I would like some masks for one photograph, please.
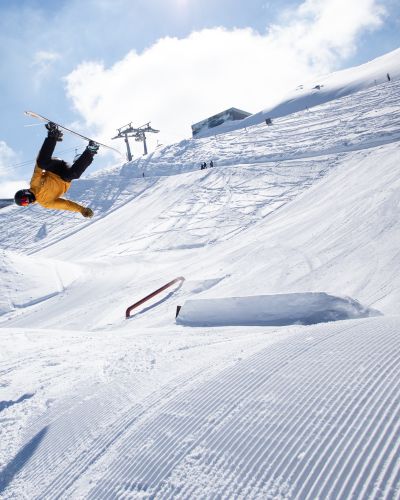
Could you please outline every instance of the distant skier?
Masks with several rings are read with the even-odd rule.
[[[71,166],[66,162],[58,158],[52,157],[57,141],[62,141],[63,134],[56,124],[50,122],[45,125],[48,131],[48,135],[41,148],[38,155],[33,175],[30,182],[30,188],[21,190],[16,193],[14,197],[15,203],[20,206],[27,206],[36,202],[42,206],[49,209],[64,210],[79,212],[85,217],[93,217],[93,212],[90,208],[82,206],[75,202],[60,197],[67,192],[73,179],[79,179],[86,169],[92,162],[94,156],[99,149],[99,145],[93,141],[89,141],[88,145],[84,151],[74,162]]]

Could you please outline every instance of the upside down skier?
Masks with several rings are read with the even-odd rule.
[[[15,203],[20,206],[27,206],[36,202],[42,206],[49,209],[64,210],[79,212],[85,217],[93,217],[93,212],[90,208],[82,206],[75,202],[60,197],[67,192],[73,179],[79,179],[89,165],[92,163],[94,155],[98,152],[99,146],[96,142],[90,141],[83,153],[76,160],[72,165],[58,158],[52,157],[57,142],[62,141],[63,133],[53,122],[49,122],[44,126],[48,129],[48,134],[39,152],[36,163],[33,175],[30,182],[30,188],[19,190],[14,197]]]

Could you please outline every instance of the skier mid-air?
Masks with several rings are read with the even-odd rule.
[[[14,199],[16,204],[20,206],[26,206],[36,202],[42,206],[49,209],[64,210],[79,212],[85,217],[93,217],[93,212],[90,208],[82,206],[75,202],[60,197],[67,192],[73,179],[79,179],[86,169],[92,162],[94,156],[99,148],[99,144],[91,140],[84,151],[76,161],[71,165],[64,161],[58,158],[52,157],[57,141],[62,141],[63,133],[54,122],[50,122],[45,125],[48,131],[48,135],[41,148],[38,155],[33,175],[30,182],[30,188],[21,190],[16,193]]]

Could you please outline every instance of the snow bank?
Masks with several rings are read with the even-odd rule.
[[[359,302],[348,297],[336,297],[322,292],[318,293],[308,292],[304,293],[297,293],[213,299],[198,299],[186,301],[177,318],[179,324],[190,326],[260,325],[271,326],[279,326],[295,324],[302,324],[307,325],[325,322],[359,318],[380,315],[378,311],[364,307]]]
[[[2,263],[0,267],[0,316],[9,312],[15,309],[23,309],[46,300],[61,293],[76,279],[81,275],[80,267],[69,263],[52,259],[35,258],[9,251],[0,251],[0,259]]]

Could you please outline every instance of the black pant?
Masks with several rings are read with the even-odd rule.
[[[76,161],[71,165],[61,159],[52,157],[55,147],[57,142],[55,138],[47,137],[44,141],[37,158],[37,163],[40,168],[58,175],[62,179],[67,182],[80,178],[86,169],[93,161],[93,155],[86,149]]]

